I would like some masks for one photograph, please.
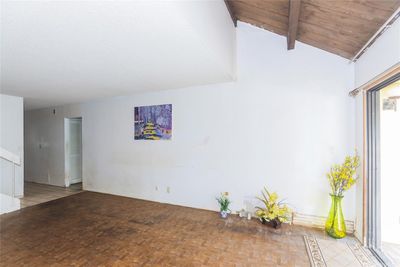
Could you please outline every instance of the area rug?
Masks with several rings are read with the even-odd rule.
[[[376,267],[381,266],[374,258],[370,252],[364,248],[355,240],[346,239],[342,240],[328,239],[323,239],[312,236],[304,236],[305,243],[310,261],[312,267],[344,267],[349,266]]]

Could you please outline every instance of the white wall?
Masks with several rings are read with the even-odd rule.
[[[0,148],[4,149],[13,154],[21,157],[21,166],[15,166],[15,181],[14,188],[16,196],[23,196],[23,183],[24,179],[23,174],[24,165],[23,156],[24,147],[23,138],[23,100],[21,97],[17,97],[0,94]],[[9,197],[13,195],[13,186],[14,164],[0,157],[0,184],[1,202],[0,213],[4,212],[8,212],[18,207],[19,202],[16,200]]]
[[[367,82],[399,62],[400,62],[400,21],[399,19],[382,35],[376,41],[361,57],[355,64],[355,86],[357,87]],[[363,155],[363,95],[359,94],[356,98],[355,127],[355,140],[357,149],[360,155]],[[356,225],[356,236],[362,241],[363,217],[363,184],[361,178],[356,185],[357,196],[356,199],[356,212],[357,216]],[[363,177],[363,166],[361,165],[358,172],[359,177]]]
[[[2,214],[14,211],[20,209],[20,199],[18,198],[16,198],[6,194],[0,193],[0,214]]]
[[[356,61],[355,68],[355,77],[356,87],[357,87],[367,82],[391,67],[400,61],[400,21],[398,18],[393,25],[380,36],[372,46]]]
[[[354,120],[354,100],[347,96],[348,89],[352,87],[354,75],[353,66],[345,59],[301,43],[296,43],[296,50],[286,51],[286,38],[239,22],[237,30],[237,82],[149,93],[142,93],[127,97],[111,98],[79,105],[56,108],[56,115],[52,115],[52,109],[35,110],[26,113],[26,142],[28,163],[26,177],[33,180],[61,185],[63,180],[63,117],[83,116],[83,168],[85,189],[208,209],[218,209],[214,198],[222,191],[229,191],[233,200],[233,210],[241,208],[244,200],[253,199],[265,185],[278,192],[299,212],[312,215],[326,216],[330,205],[329,186],[325,175],[331,164],[341,162],[345,155],[353,152]],[[133,141],[133,106],[171,103],[173,107],[173,137],[171,141]],[[355,219],[355,191],[350,189],[344,201],[344,210],[347,220]],[[38,150],[38,143],[45,144],[46,149]],[[170,186],[170,193],[165,192]]]

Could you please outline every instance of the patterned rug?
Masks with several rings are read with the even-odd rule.
[[[311,264],[312,267],[354,267],[360,266],[373,267],[381,266],[367,249],[363,248],[360,243],[355,240],[346,239],[342,240],[328,239],[322,239],[311,236],[304,236],[304,239]]]

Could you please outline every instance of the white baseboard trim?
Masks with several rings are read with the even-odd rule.
[[[295,213],[293,214],[293,218],[292,220],[294,225],[298,225],[317,228],[324,229],[325,225],[326,217],[311,215],[303,214],[299,213]],[[353,221],[346,220],[345,222],[346,226],[346,230],[348,234],[353,234],[355,229]]]
[[[76,178],[78,179],[73,179],[70,181],[70,185],[78,183],[82,183],[83,179],[81,178]]]

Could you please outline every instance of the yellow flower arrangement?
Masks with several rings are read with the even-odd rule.
[[[257,207],[256,216],[263,220],[267,221],[278,220],[282,223],[288,221],[291,213],[291,209],[287,205],[282,202],[284,201],[278,201],[279,196],[276,192],[270,193],[264,186],[264,191],[262,191],[262,197],[256,197],[265,204],[265,208]]]
[[[327,175],[328,180],[330,184],[332,192],[332,195],[339,196],[343,196],[343,192],[351,188],[357,181],[356,170],[359,165],[359,159],[358,155],[352,156],[346,156],[344,163],[340,165],[339,164],[335,164],[331,167],[330,171]]]

